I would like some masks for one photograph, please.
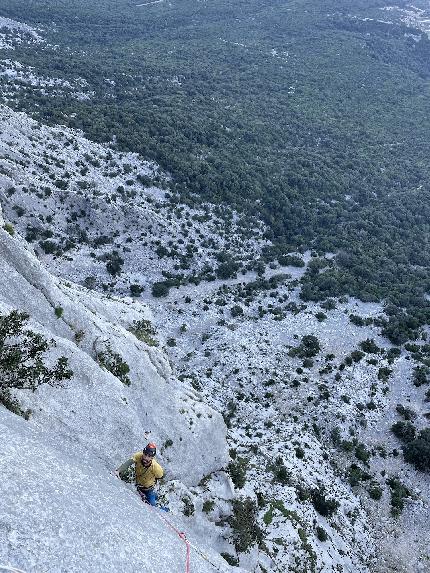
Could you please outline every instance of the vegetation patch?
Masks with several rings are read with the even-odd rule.
[[[257,508],[253,500],[248,497],[243,499],[237,499],[233,500],[233,512],[229,519],[229,523],[232,529],[232,536],[235,547],[238,552],[246,552],[252,545],[261,543],[263,538],[263,534],[257,522]]]
[[[131,333],[135,335],[138,339],[144,342],[150,346],[158,346],[158,341],[153,337],[157,334],[155,328],[150,321],[145,319],[135,320],[132,324],[128,329]]]
[[[98,362],[100,366],[104,368],[110,372],[115,376],[124,384],[128,386],[131,382],[128,376],[130,369],[128,364],[124,361],[119,353],[114,352],[110,346],[107,346],[106,350],[97,353],[96,357]]]
[[[391,494],[391,513],[394,517],[398,517],[402,512],[404,508],[405,504],[405,499],[410,498],[412,495],[410,490],[400,481],[398,477],[392,477],[387,480],[387,484],[390,488]]]
[[[417,436],[406,443],[403,448],[404,457],[407,462],[411,463],[419,470],[429,472],[430,470],[430,428],[422,429]]]
[[[64,380],[70,379],[74,373],[68,368],[68,359],[62,355],[53,366],[46,366],[45,361],[45,353],[56,344],[53,340],[49,341],[41,335],[26,328],[26,324],[29,318],[28,314],[15,310],[6,315],[0,316],[0,402],[12,412],[22,415],[27,415],[20,407],[18,402],[12,395],[13,389],[24,389],[35,391],[41,384],[48,384],[52,386],[58,385]]]

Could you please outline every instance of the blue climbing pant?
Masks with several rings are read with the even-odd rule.
[[[147,489],[145,489],[140,486],[137,486],[137,490],[143,502],[150,504],[152,506],[156,506],[157,501],[157,497],[158,497],[156,493],[153,488]]]

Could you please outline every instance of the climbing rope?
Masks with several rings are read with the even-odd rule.
[[[163,516],[156,511],[155,508],[148,503],[145,504],[164,522],[167,524],[170,529],[172,529],[185,544],[186,546],[186,570],[185,568],[186,573],[190,573],[190,544],[184,532],[181,532]]]
[[[205,553],[204,553],[196,546],[189,542],[190,547],[206,561],[216,570],[221,573],[225,573],[225,569],[224,571],[217,565],[212,562]]]
[[[211,561],[205,553],[199,548],[190,542],[187,538],[185,532],[180,531],[163,515],[156,510],[156,508],[147,502],[144,502],[155,515],[161,520],[171,529],[172,529],[185,544],[186,546],[186,573],[190,573],[190,564],[191,558],[190,551],[191,547],[199,556],[210,564],[214,569],[220,573],[226,573],[220,567]],[[119,475],[115,472],[111,472],[111,474],[119,479]],[[22,572],[16,572],[19,573],[24,573]]]
[[[16,568],[10,566],[0,565],[0,573],[8,572],[9,573],[25,573],[25,572]]]
[[[190,571],[190,548],[192,548],[200,557],[206,561],[216,570],[220,573],[226,573],[220,567],[211,561],[205,553],[199,548],[190,542],[187,538],[185,533],[178,530],[170,521],[157,511],[155,511],[155,508],[149,504],[146,504],[155,514],[159,518],[169,526],[186,544],[187,549],[186,558],[186,572],[189,573]]]

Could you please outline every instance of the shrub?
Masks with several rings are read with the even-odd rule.
[[[3,226],[3,228],[9,235],[14,236],[15,232],[15,230],[12,224],[10,223],[5,223]]]
[[[58,306],[57,308],[56,306],[54,311],[57,318],[61,318],[63,314],[64,310],[61,306]]]
[[[107,272],[113,276],[118,276],[121,272],[124,261],[117,251],[113,250],[110,254],[107,255],[107,259],[106,268]]]
[[[169,286],[163,281],[159,282],[155,282],[152,286],[152,294],[153,296],[158,298],[167,296],[169,293]]]
[[[231,316],[233,317],[242,316],[244,313],[242,306],[236,305],[230,309]]]
[[[323,309],[328,310],[332,310],[336,309],[336,301],[333,299],[327,299],[327,300],[321,303],[320,305]]]
[[[355,450],[355,457],[359,460],[365,463],[367,463],[371,455],[364,444],[358,444]]]
[[[380,348],[376,345],[373,339],[367,339],[363,341],[359,344],[364,353],[376,354],[380,352]]]
[[[335,513],[339,507],[339,502],[333,499],[327,498],[323,487],[312,490],[311,495],[311,500],[313,505],[316,510],[321,515],[325,517],[329,517]]]
[[[291,485],[291,473],[286,467],[281,456],[278,456],[273,464],[269,464],[268,469],[273,472],[273,481],[285,485]]]
[[[227,428],[231,428],[231,420],[235,414],[237,407],[236,403],[232,400],[230,400],[227,405],[227,407],[222,413],[223,418]]]
[[[372,477],[368,473],[363,470],[356,464],[351,464],[348,470],[348,480],[351,486],[355,486],[359,485],[363,481],[367,481]]]
[[[245,552],[255,543],[261,543],[263,536],[262,531],[257,522],[257,507],[253,500],[249,498],[237,499],[233,500],[233,513],[229,518],[229,523],[232,529],[233,536],[233,540],[235,547],[238,552]]]
[[[295,255],[282,255],[278,256],[278,262],[281,266],[285,266],[304,267],[305,265],[304,261],[299,256]]]
[[[82,341],[85,336],[85,334],[84,330],[79,330],[77,331],[76,331],[74,336],[75,340],[78,344]]]
[[[414,367],[413,378],[413,383],[416,387],[420,387],[421,385],[429,383],[428,382],[428,380],[429,368],[425,366],[419,366],[415,368]]]
[[[206,513],[210,513],[213,510],[215,503],[213,500],[207,500],[203,503],[202,510],[202,511]]]
[[[401,513],[404,508],[404,500],[409,497],[411,497],[411,493],[409,489],[403,484],[400,481],[397,477],[392,477],[387,480],[387,484],[389,485],[391,492],[391,498],[390,502],[392,507],[391,510],[391,514],[395,517],[401,514]]]
[[[430,471],[430,428],[426,428],[421,430],[418,436],[414,439],[410,441],[403,447],[404,457],[406,461],[413,464],[418,470],[425,471]]]
[[[364,352],[357,350],[355,350],[351,352],[351,357],[353,361],[357,363],[358,362],[365,356]]]
[[[358,315],[350,314],[349,317],[351,323],[357,326],[364,326],[365,324],[365,320],[361,317]]]
[[[380,500],[382,496],[383,491],[379,484],[377,482],[373,482],[370,486],[368,490],[369,495],[372,499],[376,500]]]
[[[140,340],[144,342],[150,346],[158,346],[158,342],[152,337],[156,334],[156,330],[150,321],[145,319],[142,319],[137,321],[135,320],[129,328],[128,330],[133,334]]]
[[[319,541],[323,542],[327,541],[328,537],[328,534],[322,527],[318,526],[316,528],[316,534]]]
[[[248,462],[246,458],[239,457],[229,463],[227,467],[227,470],[232,480],[235,487],[241,489],[245,485],[246,481],[246,474]]]
[[[120,355],[112,350],[109,345],[106,350],[98,353],[96,357],[98,362],[101,366],[105,368],[115,376],[124,384],[128,386],[131,383],[128,374],[130,370],[129,365],[124,361]]]
[[[313,335],[306,335],[302,337],[300,345],[298,347],[290,349],[289,355],[293,357],[306,358],[311,358],[317,355],[320,350],[320,346],[319,341],[317,337]]]
[[[97,280],[95,276],[86,276],[84,280],[84,286],[89,289],[94,289],[94,288],[96,284]]]
[[[183,514],[187,517],[191,517],[194,513],[195,509],[194,505],[189,497],[185,496],[181,499],[184,505]]]
[[[138,284],[131,284],[130,287],[130,293],[132,297],[140,297],[140,296],[144,290],[144,289],[145,288]]]
[[[295,448],[295,453],[297,458],[299,459],[303,459],[305,457],[305,453],[303,449],[299,446]]]
[[[404,406],[400,404],[399,403],[396,407],[396,411],[407,421],[409,421],[414,419],[418,416],[417,415],[412,409]]]
[[[225,552],[221,552],[220,554],[221,556],[229,565],[234,566],[239,566],[239,559],[236,557],[230,554]]]
[[[240,265],[236,262],[232,260],[230,260],[220,264],[219,267],[215,271],[218,278],[223,280],[231,278],[235,278],[239,269]]]
[[[390,348],[387,352],[387,359],[389,364],[392,364],[396,358],[400,357],[401,353],[400,349],[396,347],[392,347],[394,348]]]
[[[20,206],[15,204],[13,207],[13,208],[17,214],[18,217],[22,217],[25,213],[26,212],[24,208]]]
[[[50,240],[42,240],[44,241],[39,241],[39,245],[45,253],[46,254],[54,254],[57,252],[58,248],[57,244],[54,241]]]
[[[8,315],[0,317],[0,402],[15,413],[23,414],[18,403],[11,395],[11,389],[28,389],[34,391],[42,384],[48,384],[52,386],[59,385],[61,381],[72,377],[73,373],[68,367],[68,359],[63,356],[58,359],[54,366],[50,368],[44,364],[43,358],[46,351],[51,347],[55,346],[55,342],[47,340],[41,335],[25,328],[29,315],[15,310]]]
[[[402,441],[407,443],[415,439],[416,433],[416,429],[414,425],[409,421],[400,421],[392,424],[391,430],[396,436],[398,438]]]
[[[327,319],[327,315],[324,313],[320,311],[316,313],[315,316],[319,322],[322,322]]]
[[[387,381],[392,373],[392,371],[390,368],[386,367],[380,367],[378,371],[378,380],[385,382]]]

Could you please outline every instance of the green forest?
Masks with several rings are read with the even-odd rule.
[[[430,305],[426,299],[430,289],[430,167],[429,160],[430,111],[430,41],[425,33],[401,21],[399,11],[386,12],[383,0],[309,1],[252,0],[232,2],[226,0],[136,3],[126,0],[99,0],[91,4],[83,0],[2,0],[0,14],[36,26],[48,43],[41,50],[27,44],[17,45],[12,58],[36,69],[39,75],[68,79],[84,78],[94,96],[79,100],[67,92],[54,96],[25,84],[8,103],[46,122],[80,128],[94,141],[115,142],[118,149],[135,151],[157,162],[173,176],[173,190],[182,201],[194,204],[206,201],[223,202],[242,211],[257,215],[265,221],[273,246],[264,253],[267,262],[310,249],[315,253],[315,261],[303,278],[302,299],[319,300],[348,294],[366,301],[384,300],[389,318],[384,331],[396,345],[417,336],[419,326],[430,323]],[[328,251],[337,254],[332,260],[322,258]],[[11,51],[0,51],[1,58],[11,58]]]

